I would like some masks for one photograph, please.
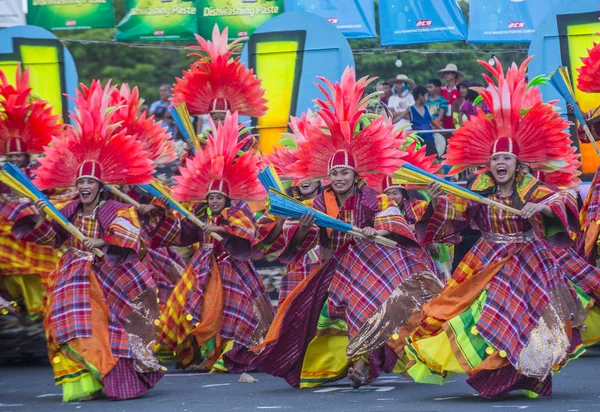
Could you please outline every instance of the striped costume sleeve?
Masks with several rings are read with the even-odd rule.
[[[444,196],[440,196],[438,204],[434,211],[432,204],[430,203],[421,220],[415,226],[418,239],[422,244],[426,244],[440,242],[445,242],[452,238],[468,226],[472,218],[476,215],[479,210],[480,204],[454,195],[448,195]]]
[[[255,225],[254,216],[249,206],[243,202],[235,201],[230,208],[223,211],[221,215],[220,225],[225,228],[229,236],[224,236],[223,244],[232,257],[238,260],[247,260],[253,257],[254,251],[252,247],[252,242],[254,241],[256,232]]]
[[[223,226],[227,231],[229,235],[252,242],[254,241],[256,232],[255,224],[253,214],[247,205],[237,208],[230,208],[224,211],[224,215]]]
[[[411,201],[405,202],[409,204],[406,211],[406,219],[409,224],[416,224],[424,215],[427,209],[429,202],[425,200],[420,200],[416,199]]]
[[[203,238],[201,230],[199,227],[188,219],[182,217],[178,212],[172,212],[164,217],[152,236],[151,247],[156,248],[172,246],[189,246],[202,241]]]
[[[301,244],[293,244],[292,241],[294,235],[299,228],[298,219],[287,219],[284,225],[283,232],[283,241],[284,245],[282,253],[280,254],[279,261],[284,264],[289,264],[301,259],[312,249],[317,246],[319,238],[319,229],[315,226],[312,227],[304,240]]]
[[[285,245],[285,239],[284,241],[283,231],[273,240],[266,244],[267,239],[276,228],[279,221],[277,217],[264,214],[256,223],[256,231],[252,246],[261,257],[282,251]]]
[[[420,247],[418,242],[408,224],[406,220],[401,213],[395,202],[386,195],[378,195],[378,211],[375,215],[374,226],[374,230],[385,230],[391,234],[386,236],[405,247]]]
[[[541,230],[549,245],[559,247],[571,246],[573,242],[571,234],[575,234],[580,232],[580,226],[576,196],[574,192],[569,190],[554,192],[549,188],[544,186],[539,186],[531,196],[531,200],[538,203],[542,203],[550,207],[554,213],[556,217],[550,217],[543,215],[537,216],[532,220]]]
[[[144,246],[140,236],[141,228],[137,214],[134,207],[128,207],[116,211],[116,216],[115,218],[106,229],[102,239],[112,246],[133,250],[135,253],[139,254],[144,251]]]
[[[58,223],[47,220],[37,228],[34,228],[40,218],[33,205],[29,203],[20,210],[14,210],[15,214],[9,218],[15,221],[11,231],[18,238],[30,242],[49,247],[58,248],[66,241],[69,235]]]

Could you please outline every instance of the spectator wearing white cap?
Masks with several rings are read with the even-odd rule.
[[[441,96],[447,100],[450,108],[451,108],[455,100],[460,99],[460,92],[457,87],[458,83],[464,80],[464,74],[458,70],[457,64],[446,64],[447,66],[437,72],[438,76],[444,79],[445,83],[441,89]],[[443,123],[443,127],[446,129],[452,129],[454,126],[451,109],[446,114]]]
[[[388,108],[392,115],[392,121],[397,128],[405,125],[410,125],[410,120],[406,119],[403,115],[409,108],[415,104],[415,101],[411,91],[415,86],[415,82],[404,74],[398,74],[395,79],[390,80],[389,83],[394,83],[394,86],[397,93],[391,96],[388,101]]]

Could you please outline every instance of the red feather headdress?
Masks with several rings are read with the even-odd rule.
[[[177,159],[176,149],[167,128],[162,126],[161,121],[155,121],[153,115],[148,116],[147,110],[138,115],[139,110],[144,101],[139,96],[139,92],[137,87],[130,89],[127,83],[123,83],[119,89],[113,88],[110,105],[116,107],[116,112],[112,118],[112,123],[121,123],[115,132],[125,130],[127,135],[135,135],[142,144],[144,149],[150,153],[150,159],[156,164],[164,164],[172,162]]]
[[[247,137],[238,142],[238,135],[245,125],[238,125],[238,114],[228,112],[223,123],[215,125],[213,121],[209,118],[212,133],[207,133],[206,145],[203,150],[197,151],[194,157],[186,160],[185,167],[180,167],[180,176],[175,177],[177,184],[174,189],[175,198],[182,201],[195,200],[204,200],[209,193],[220,193],[231,199],[242,200],[263,200],[266,194],[258,178],[260,157],[252,152],[245,152],[239,156],[240,150],[252,136]]]
[[[558,170],[551,172],[540,172],[536,174],[539,179],[550,186],[562,189],[565,188],[570,188],[577,187],[581,182],[579,176],[581,175],[580,166],[581,168],[580,154],[576,152],[575,147],[572,147],[568,153],[565,153],[564,159],[568,166],[562,167]]]
[[[241,115],[259,117],[265,114],[267,101],[264,97],[264,91],[261,87],[261,80],[256,77],[252,69],[247,69],[245,65],[239,61],[239,57],[232,57],[233,53],[241,49],[240,38],[228,45],[228,27],[221,32],[215,23],[212,36],[212,42],[204,39],[200,35],[195,35],[200,45],[187,48],[199,51],[189,56],[197,56],[198,60],[191,65],[189,70],[183,72],[183,78],[177,78],[173,90],[172,102],[176,105],[185,103],[191,115],[207,114],[214,111],[224,112],[228,111],[237,112]]]
[[[305,133],[307,124],[317,127],[327,127],[321,118],[313,113],[311,109],[308,109],[307,112],[301,114],[301,118],[291,117],[289,124],[291,133],[283,134],[286,138],[280,142],[283,145],[274,148],[273,152],[263,155],[265,162],[272,165],[277,173],[281,177],[291,177],[293,174],[290,168],[298,159],[294,156],[300,142],[306,141]]]
[[[495,68],[483,61],[479,61],[493,76],[497,84],[487,75],[483,76],[488,84],[488,88],[475,88],[492,112],[490,118],[481,110],[452,135],[449,141],[445,160],[446,164],[453,166],[449,174],[455,174],[474,166],[480,167],[488,164],[492,154],[500,152],[514,154],[520,161],[530,164],[535,170],[552,171],[568,166],[565,160],[565,153],[569,153],[572,147],[569,134],[565,130],[570,125],[554,109],[554,105],[550,103],[543,103],[538,89],[527,84],[525,71],[531,56],[519,67],[514,63],[505,74],[497,58]]]
[[[579,73],[577,86],[579,90],[588,93],[600,93],[600,43],[594,43],[594,46],[588,50],[588,56],[582,58],[583,66],[577,69]]]
[[[340,82],[335,84],[324,78],[318,78],[328,87],[327,91],[322,85],[318,85],[326,100],[316,99],[317,108],[316,115],[323,126],[305,116],[299,119],[291,117],[290,127],[299,147],[293,153],[297,160],[289,166],[288,176],[300,181],[328,176],[330,169],[340,167],[350,168],[359,173],[378,173],[391,174],[402,165],[405,153],[398,149],[402,143],[400,135],[394,133],[394,126],[386,117],[381,116],[369,122],[364,115],[367,106],[374,96],[370,95],[361,99],[364,90],[373,79],[363,78],[356,81],[354,68],[346,67]]]
[[[66,137],[62,139],[53,138],[53,145],[46,148],[44,157],[39,160],[41,165],[36,171],[35,183],[41,189],[73,186],[80,177],[92,177],[105,184],[143,184],[151,182],[154,169],[148,153],[143,150],[143,144],[133,136],[127,134],[126,130],[116,131],[119,126],[112,121],[116,110],[110,106],[112,89],[109,82],[103,89],[99,81],[93,81],[89,88],[81,84],[81,90],[77,90],[75,99],[76,111],[69,114],[74,124],[67,127]]]
[[[16,74],[16,81],[14,86],[9,83],[5,74],[0,69],[0,155],[11,153],[38,154],[43,152],[44,147],[48,145],[54,136],[60,136],[63,132],[63,125],[59,123],[60,115],[52,115],[52,108],[46,101],[33,98],[29,84],[29,70],[22,71],[19,64]]]

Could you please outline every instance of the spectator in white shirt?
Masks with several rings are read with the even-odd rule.
[[[411,89],[415,86],[415,82],[407,76],[403,74],[398,74],[394,80],[394,82],[396,93],[389,98],[388,104],[388,108],[392,114],[392,120],[395,126],[398,127],[406,125],[410,125],[410,121],[402,116],[403,113],[406,113],[409,108],[416,103],[412,94]]]

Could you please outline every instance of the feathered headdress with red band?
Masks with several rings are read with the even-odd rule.
[[[59,123],[60,115],[52,115],[52,108],[46,101],[33,98],[29,84],[29,70],[22,71],[20,64],[16,72],[16,81],[14,86],[9,83],[5,73],[0,70],[0,155],[17,153],[24,154],[38,154],[43,152],[45,146],[49,144],[54,136],[60,136],[63,132],[63,125]]]
[[[542,102],[538,88],[526,82],[526,68],[531,56],[519,67],[514,63],[505,74],[498,58],[494,67],[483,61],[479,61],[492,75],[497,84],[487,74],[483,76],[488,84],[488,88],[474,88],[480,95],[491,111],[491,117],[481,110],[453,134],[449,141],[444,163],[453,166],[449,174],[455,174],[474,166],[480,167],[488,164],[492,155],[502,153],[511,154],[523,162],[530,164],[534,169],[549,172],[568,166],[564,155],[569,153],[572,147],[569,135],[566,131],[570,123],[560,117],[553,104]]]
[[[401,136],[395,133],[393,124],[385,117],[381,116],[371,120],[365,114],[366,107],[375,96],[371,95],[361,99],[362,94],[369,83],[373,80],[366,77],[356,80],[354,69],[347,66],[339,83],[333,83],[324,78],[319,78],[326,86],[328,91],[321,85],[317,85],[326,98],[316,100],[317,108],[316,115],[323,124],[322,126],[304,116],[299,119],[292,118],[290,125],[298,147],[293,153],[297,160],[289,166],[289,176],[299,181],[326,177],[333,168],[348,168],[360,173],[378,173],[391,174],[401,166],[405,153],[398,149],[402,143]]]
[[[239,57],[233,57],[233,53],[239,51],[242,46],[240,42],[246,38],[238,39],[228,45],[228,28],[225,28],[221,34],[217,25],[214,25],[211,43],[200,36],[196,35],[199,45],[187,47],[198,52],[189,55],[195,56],[199,59],[191,65],[189,70],[183,72],[183,78],[177,78],[173,90],[172,102],[176,105],[185,103],[191,115],[199,115],[214,112],[237,112],[241,115],[259,117],[265,114],[267,110],[264,91],[261,87],[261,80],[256,77],[252,69],[248,69],[245,65],[239,61]]]
[[[139,92],[137,87],[130,89],[128,84],[124,83],[119,89],[113,88],[110,105],[117,109],[111,120],[112,123],[119,123],[119,127],[116,130],[117,133],[124,129],[128,135],[135,135],[142,144],[144,149],[150,153],[150,159],[156,164],[165,164],[173,161],[177,159],[176,149],[167,128],[162,126],[161,122],[155,121],[153,115],[148,116],[147,111],[138,114],[143,101],[139,96]]]
[[[594,43],[593,47],[588,50],[588,56],[582,58],[583,66],[576,70],[579,72],[577,85],[578,89],[587,93],[600,93],[600,43]]]
[[[180,168],[180,176],[175,177],[177,184],[174,189],[174,197],[180,201],[197,200],[204,200],[209,193],[219,193],[231,199],[242,200],[263,200],[266,194],[258,178],[260,157],[252,152],[245,152],[239,156],[240,150],[252,136],[247,137],[238,142],[238,135],[245,125],[239,125],[237,112],[232,114],[228,112],[223,123],[215,125],[213,121],[209,118],[212,133],[207,133],[206,145],[203,150],[197,151],[194,157],[186,160],[185,166]]]
[[[39,160],[41,165],[36,171],[35,183],[41,189],[73,186],[80,177],[91,177],[105,184],[143,184],[151,182],[154,169],[149,153],[143,150],[143,144],[137,140],[136,136],[128,135],[126,130],[116,131],[119,126],[112,121],[116,109],[110,106],[112,89],[109,82],[103,89],[99,81],[93,81],[89,88],[81,84],[81,90],[77,90],[75,98],[76,110],[69,115],[74,124],[67,127],[66,135],[63,139],[54,138],[52,145],[46,148],[44,157]]]

